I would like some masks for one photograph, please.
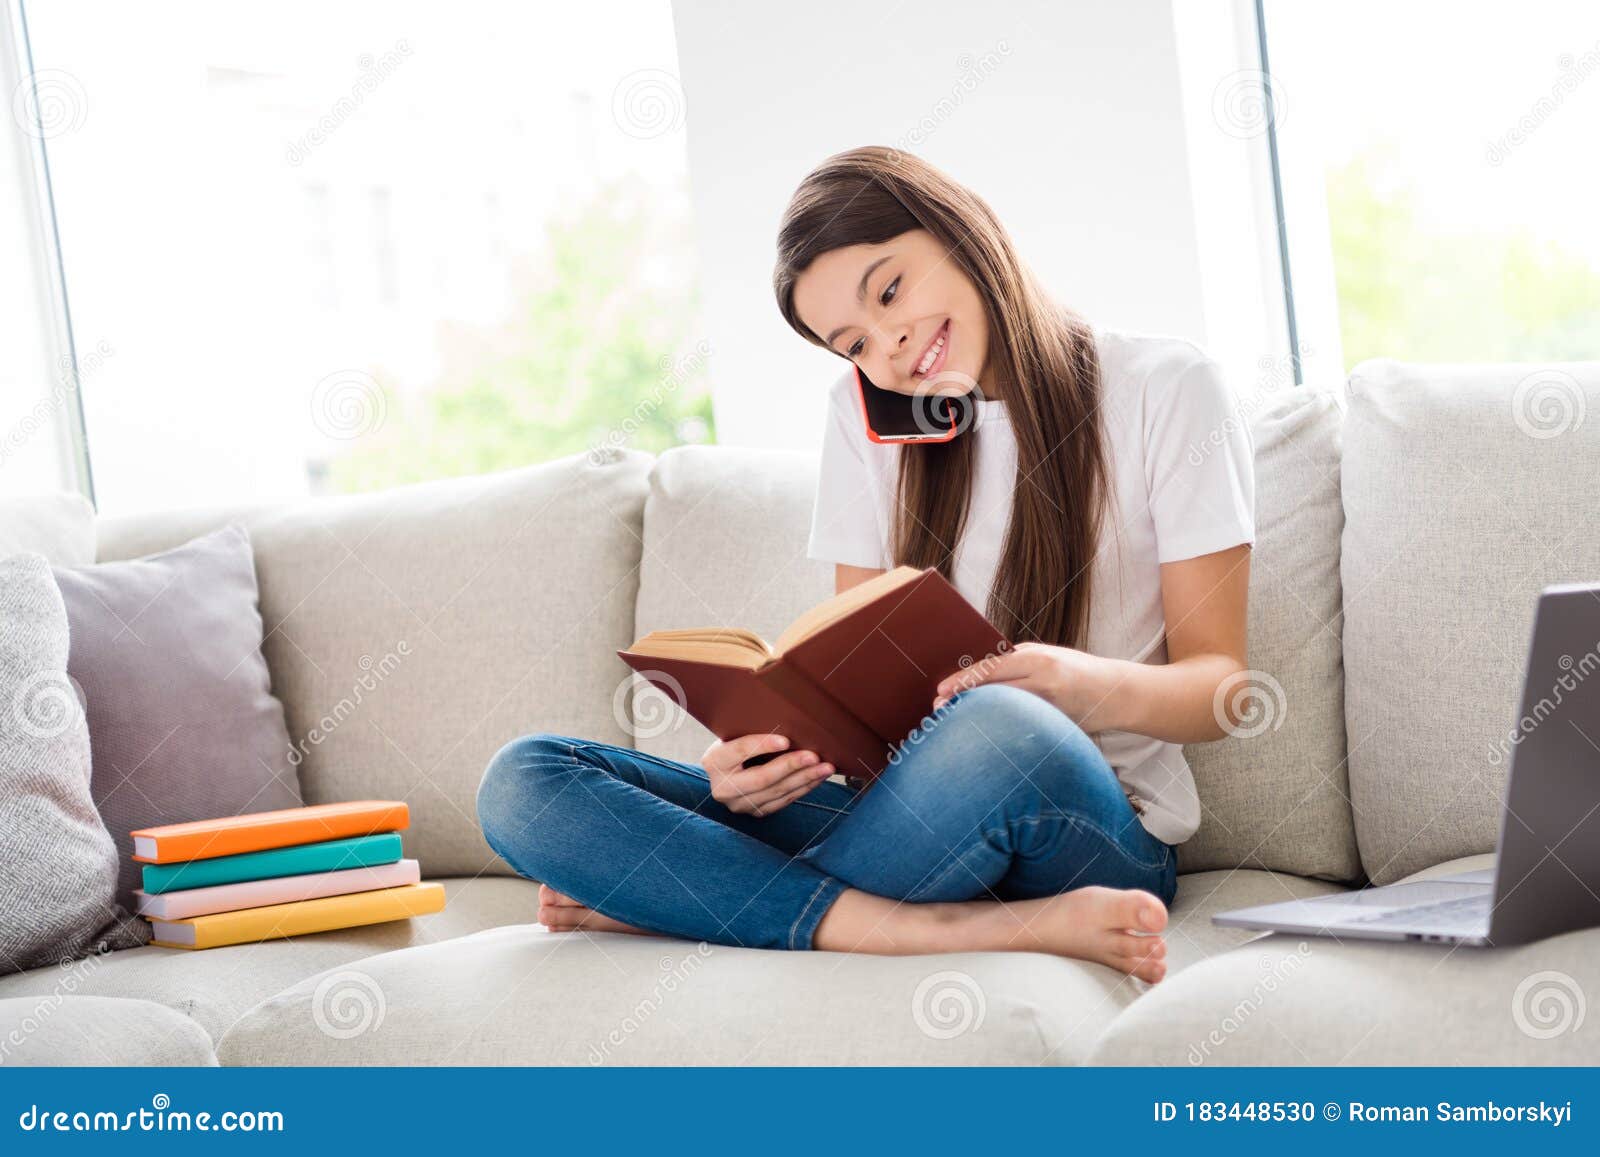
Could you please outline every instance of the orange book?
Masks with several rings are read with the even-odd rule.
[[[163,864],[191,861],[406,829],[409,824],[409,809],[403,801],[354,801],[310,806],[168,825],[132,831],[134,849],[133,860],[142,863]]]

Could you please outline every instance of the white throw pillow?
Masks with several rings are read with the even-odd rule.
[[[114,845],[90,797],[90,743],[83,706],[67,673],[68,624],[63,601],[44,556],[28,553],[0,560],[0,834],[0,973],[15,972],[108,950],[138,945],[148,938],[148,925],[119,908],[113,900],[118,867]]]

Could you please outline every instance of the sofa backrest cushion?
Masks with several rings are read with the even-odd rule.
[[[1257,452],[1258,535],[1251,588],[1252,664],[1282,687],[1271,723],[1258,735],[1189,749],[1204,809],[1200,833],[1184,847],[1181,862],[1187,870],[1251,865],[1343,879],[1359,873],[1346,794],[1343,720],[1339,695],[1338,438],[1341,413],[1338,393],[1297,390],[1264,398],[1248,408]],[[797,615],[833,593],[833,567],[805,558],[818,464],[815,454],[691,446],[666,451],[651,474],[637,618],[638,631],[716,625],[748,627],[771,639]],[[640,750],[695,763],[713,738],[702,726],[670,707],[643,681],[631,707]]]
[[[366,495],[315,499],[277,508],[188,512],[108,520],[100,526],[101,558],[131,557],[158,550],[235,519],[248,526],[254,548],[273,691],[283,702],[303,793],[308,803],[367,798],[405,799],[413,816],[405,847],[430,877],[508,870],[482,841],[474,800],[484,766],[501,745],[520,734],[545,730],[625,744],[631,738],[613,717],[613,693],[627,671],[614,652],[631,641],[649,454],[623,450],[598,463],[582,455],[486,476],[437,481]]]
[[[1425,366],[1375,360],[1352,371],[1342,476],[1345,522],[1342,552],[1347,724],[1352,795],[1362,862],[1374,882],[1386,883],[1442,860],[1494,850],[1499,829],[1506,743],[1516,715],[1537,595],[1547,583],[1600,580],[1600,540],[1594,516],[1600,505],[1600,364]],[[1571,640],[1574,661],[1597,646],[1594,636]]]
[[[1248,673],[1224,686],[1223,693],[1247,711],[1235,735],[1217,742],[1185,747],[1202,805],[1201,827],[1180,849],[1179,862],[1183,871],[1252,867],[1345,881],[1360,875],[1350,806],[1342,699],[1339,546],[1343,519],[1339,488],[1342,391],[1295,387],[1267,392],[1241,402],[1255,448],[1257,540],[1251,558]]]
[[[798,615],[834,593],[834,567],[804,557],[819,460],[813,453],[688,445],[663,452],[650,475],[637,613],[637,631],[708,626],[740,626],[771,640]],[[632,720],[638,749],[661,757],[697,763],[714,736],[638,677],[624,696],[624,715]]]

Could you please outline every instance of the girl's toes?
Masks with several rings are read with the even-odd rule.
[[[1166,945],[1164,939],[1157,935],[1138,935],[1127,932],[1114,933],[1113,950],[1117,955],[1128,959],[1139,960],[1147,957],[1162,958],[1166,952]]]
[[[1167,968],[1165,961],[1157,959],[1147,959],[1134,967],[1132,974],[1137,978],[1153,984],[1158,982],[1164,978]]]
[[[1164,948],[1159,949],[1152,946],[1139,948],[1128,954],[1120,957],[1118,961],[1123,971],[1140,979],[1153,982],[1163,976],[1167,967]]]
[[[1154,983],[1164,976],[1166,969],[1166,946],[1164,940],[1157,936],[1138,936],[1122,932],[1118,937],[1113,950],[1116,963],[1123,971],[1139,979]]]
[[[568,907],[557,905],[541,905],[538,916],[538,922],[551,931],[566,931],[575,926],[574,910]]]
[[[1152,933],[1159,932],[1166,926],[1168,916],[1166,908],[1159,898],[1148,892],[1134,889],[1123,892],[1118,898],[1116,906],[1116,927]]]

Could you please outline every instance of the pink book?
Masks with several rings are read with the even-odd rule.
[[[421,880],[418,860],[402,859],[389,864],[273,878],[154,894],[135,890],[138,914],[147,918],[171,921],[244,909],[416,884]]]

